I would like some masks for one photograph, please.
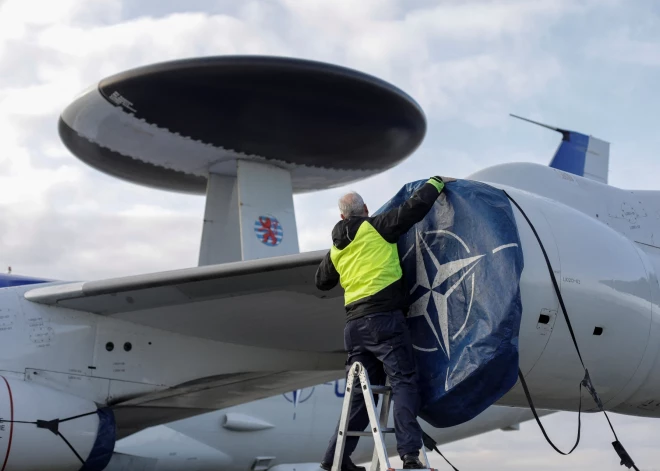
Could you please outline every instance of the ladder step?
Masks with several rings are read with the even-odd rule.
[[[347,431],[345,436],[355,436],[366,437],[373,436],[373,432],[359,431]],[[395,432],[394,428],[383,428],[385,429],[381,429],[381,433],[386,434],[390,434]]]
[[[374,441],[374,446],[371,470],[378,471],[395,471],[391,467],[388,456],[385,435],[395,433],[394,428],[388,428],[388,422],[389,412],[393,394],[389,381],[384,385],[372,385],[369,380],[368,373],[360,362],[356,362],[351,366],[347,380],[346,393],[344,397],[338,432],[334,458],[333,471],[339,471],[340,466],[335,465],[343,462],[346,440],[350,437],[371,437]],[[363,398],[369,417],[369,425],[366,431],[349,431],[348,427],[351,403],[358,392],[363,393]],[[376,405],[375,394],[382,395],[382,406],[379,411]],[[428,461],[424,460],[425,465],[428,466]]]

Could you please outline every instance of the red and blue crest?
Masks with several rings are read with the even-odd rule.
[[[272,216],[260,216],[255,222],[254,230],[257,238],[265,245],[274,247],[281,243],[283,235],[283,230],[281,225],[277,219]]]

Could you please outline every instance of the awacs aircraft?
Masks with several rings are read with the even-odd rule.
[[[91,166],[126,180],[162,189],[207,194],[199,267],[115,279],[73,283],[8,279],[10,286],[0,290],[0,371],[1,454],[4,469],[80,469],[102,469],[108,463],[116,441],[146,428],[338,380],[343,376],[343,298],[341,288],[322,293],[314,287],[314,271],[326,251],[299,254],[292,194],[347,184],[394,167],[418,147],[427,129],[422,111],[409,96],[385,82],[349,69],[300,60],[256,57],[218,57],[157,64],[108,77],[79,96],[63,111],[59,124],[60,137],[72,153]],[[466,178],[506,191],[519,206],[512,207],[525,265],[519,282],[522,310],[519,332],[519,366],[539,408],[577,410],[578,384],[584,375],[560,308],[559,293],[570,311],[573,330],[594,383],[607,410],[650,417],[660,416],[660,340],[658,267],[659,193],[621,190],[607,185],[606,143],[561,129],[563,140],[554,162],[570,159],[570,172],[540,165],[520,163],[491,167]],[[499,399],[497,404],[525,408],[528,402],[517,384]],[[437,351],[451,339],[445,325],[439,347],[419,347]],[[469,250],[471,234],[454,234]],[[560,286],[556,291],[547,270],[550,264]],[[440,320],[428,318],[434,329]]]

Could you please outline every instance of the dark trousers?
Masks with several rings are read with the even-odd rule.
[[[420,402],[418,393],[411,337],[402,311],[394,311],[367,315],[348,322],[345,327],[344,334],[345,347],[348,352],[346,367],[347,374],[353,362],[361,362],[366,369],[371,383],[375,385],[385,385],[385,374],[389,378],[392,389],[394,422],[398,453],[400,458],[409,453],[418,454],[422,444],[422,431],[417,420]],[[362,393],[353,395],[348,430],[363,431],[370,424]],[[335,447],[339,423],[334,435],[331,439],[323,461],[331,464],[334,460]],[[357,447],[359,437],[347,437],[345,444],[344,463]],[[375,399],[377,404],[378,398],[376,394]]]

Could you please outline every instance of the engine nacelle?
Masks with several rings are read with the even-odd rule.
[[[111,457],[115,441],[115,424],[113,412],[103,409],[99,410],[94,402],[32,383],[0,376],[0,459],[0,470],[23,471],[21,470],[78,471],[85,465],[85,470],[100,471],[105,468]]]
[[[523,209],[534,225],[543,243],[562,293],[581,352],[594,384],[607,409],[640,415],[660,417],[660,369],[658,361],[658,350],[660,346],[660,289],[657,270],[660,265],[660,249],[643,247],[608,225],[600,212],[589,215],[556,201],[525,191],[504,187]],[[524,255],[525,265],[520,282],[523,311],[519,340],[520,364],[537,407],[561,410],[577,410],[579,401],[578,386],[584,374],[564,318],[540,247],[529,225],[518,210],[514,209]],[[504,405],[524,407],[528,404],[519,383],[497,403]],[[584,405],[586,409],[596,410],[594,403],[586,398]]]

